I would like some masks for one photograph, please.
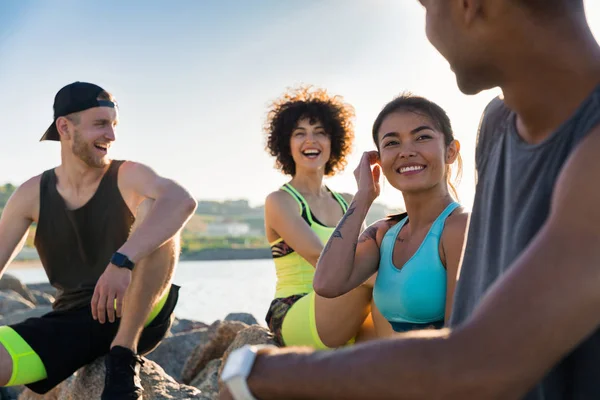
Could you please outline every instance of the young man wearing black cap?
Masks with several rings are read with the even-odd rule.
[[[0,327],[0,385],[24,384],[37,393],[45,393],[83,366],[104,355],[107,372],[102,399],[142,399],[142,389],[139,378],[140,356],[154,349],[169,330],[179,290],[171,281],[179,249],[179,232],[195,210],[196,202],[186,190],[176,183],[160,176],[147,166],[133,162],[108,159],[108,152],[115,139],[115,130],[118,120],[118,108],[113,96],[98,86],[90,83],[76,82],[62,88],[55,97],[53,122],[40,140],[60,141],[62,164],[30,179],[20,186],[8,202],[0,219],[0,271],[4,270],[21,246],[32,223],[37,223],[35,244],[50,282],[57,290],[56,300],[49,314],[13,325]]]

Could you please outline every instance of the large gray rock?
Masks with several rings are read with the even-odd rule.
[[[0,325],[10,325],[18,323],[23,321],[29,318],[36,318],[41,316],[52,311],[52,308],[49,306],[41,306],[31,309],[26,309],[20,310],[4,316],[0,317]]]
[[[99,358],[94,362],[82,368],[72,377],[58,386],[51,392],[43,397],[36,395],[27,389],[20,395],[19,400],[35,400],[39,399],[62,400],[99,400],[103,389],[105,371],[103,358]],[[144,390],[144,400],[160,400],[195,399],[208,400],[213,398],[202,393],[196,388],[179,384],[172,377],[168,376],[160,366],[150,360],[146,360],[142,368],[140,376]]]
[[[248,325],[253,325],[258,324],[258,323],[254,316],[250,314],[246,313],[230,313],[225,317],[225,321],[237,321],[242,322]]]
[[[0,291],[0,315],[4,316],[20,310],[31,309],[35,308],[35,305],[16,292],[12,290],[8,290],[4,291]]]
[[[0,399],[3,400],[17,400],[20,393],[23,389],[23,387],[0,387]]]
[[[35,304],[39,306],[44,306],[51,305],[54,303],[55,299],[53,296],[44,292],[36,290],[31,290],[31,292],[35,299]]]
[[[214,359],[209,362],[206,366],[194,379],[190,384],[190,385],[199,389],[203,393],[211,396],[214,398],[216,398],[219,392],[219,370],[221,366],[221,359]]]
[[[192,320],[175,318],[171,327],[170,332],[172,335],[176,335],[182,333],[193,331],[203,328],[207,328],[210,326],[202,322]]]
[[[233,321],[216,322],[211,328],[217,327],[215,333],[211,336],[209,341],[205,343],[201,343],[194,349],[186,362],[182,371],[182,382],[189,384],[206,366],[212,360],[221,358],[223,354],[236,337],[237,333],[248,326],[244,323]]]
[[[19,280],[15,277],[9,274],[4,274],[0,280],[0,291],[5,291],[12,290],[20,295],[26,300],[32,303],[35,303],[35,297],[31,293],[29,289]]]
[[[231,352],[245,345],[276,345],[272,333],[268,330],[258,325],[253,325],[239,332],[228,348],[222,356],[222,363],[219,369],[218,375],[220,377],[225,364]]]
[[[187,359],[197,345],[201,343],[206,343],[210,338],[211,334],[207,328],[204,328],[186,332],[165,338],[155,350],[145,357],[160,365],[165,371],[169,375],[173,377],[177,380],[181,380],[181,373],[184,365]]]
[[[37,394],[26,388],[22,391],[17,400],[59,400],[68,399],[67,392],[75,376],[71,376],[60,384],[47,393],[42,395]]]
[[[52,297],[56,297],[57,291],[50,283],[39,283],[35,284],[28,284],[27,286],[30,290],[34,291],[32,290],[43,292],[52,296]]]

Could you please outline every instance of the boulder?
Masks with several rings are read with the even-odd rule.
[[[30,290],[34,291],[39,291],[50,295],[54,297],[56,297],[57,293],[57,290],[49,283],[39,283],[35,284],[28,284],[27,286]]]
[[[257,320],[255,319],[253,315],[246,313],[230,313],[225,317],[225,321],[237,321],[242,322],[248,325],[253,325],[258,324]]]
[[[165,338],[156,349],[145,357],[159,364],[165,371],[169,375],[173,377],[177,380],[181,379],[182,370],[187,359],[192,352],[194,348],[201,344],[207,343],[210,339],[211,334],[207,327],[195,330],[186,332]]]
[[[39,396],[27,389],[20,395],[19,400],[35,400],[39,399],[62,400],[99,400],[104,386],[105,367],[103,358],[99,358],[94,362],[82,368],[73,376],[62,383],[44,396]],[[213,398],[203,394],[196,388],[179,384],[172,377],[168,376],[160,366],[149,360],[145,360],[140,376],[144,390],[144,400],[160,400],[195,399],[208,400]]]
[[[21,391],[25,388],[21,386],[17,386],[15,387],[0,387],[0,399],[3,400],[17,400]]]
[[[35,308],[35,305],[16,292],[12,290],[7,290],[5,291],[0,291],[0,315],[4,316],[20,310],[24,310],[31,309]]]
[[[0,280],[0,291],[5,291],[12,290],[20,295],[26,300],[32,303],[35,303],[35,298],[30,291],[20,280],[13,276],[9,274],[4,274]]]
[[[222,363],[218,372],[218,376],[220,377],[225,364],[229,355],[233,351],[245,345],[276,345],[272,334],[269,330],[258,325],[253,325],[239,332],[222,357]]]
[[[55,299],[53,296],[47,293],[41,291],[35,290],[31,290],[31,292],[35,299],[35,304],[39,306],[45,306],[50,305],[50,306],[54,303]]]
[[[209,362],[206,366],[194,379],[190,384],[190,385],[199,389],[203,393],[207,395],[213,396],[213,398],[216,398],[219,392],[219,370],[221,366],[221,359],[214,359]]]
[[[205,343],[201,343],[194,349],[186,362],[182,372],[182,382],[189,384],[206,366],[211,360],[221,358],[223,354],[236,337],[237,333],[248,326],[244,323],[233,321],[225,321],[221,322],[217,322],[210,327],[213,329],[217,327],[215,333],[211,336],[209,341]]]
[[[37,394],[26,388],[22,391],[17,400],[60,400],[67,399],[66,394],[74,377],[72,376],[61,383],[50,391],[43,395]]]
[[[208,325],[202,322],[185,319],[181,319],[175,318],[171,327],[170,333],[173,335],[178,335],[176,334],[184,333],[190,331],[194,331],[203,328],[208,328]]]
[[[4,316],[0,317],[0,325],[10,325],[18,323],[23,321],[29,318],[35,318],[40,317],[45,314],[53,310],[50,306],[40,306],[35,308],[29,309],[25,309],[19,310]]]

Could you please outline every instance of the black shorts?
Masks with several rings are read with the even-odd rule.
[[[39,394],[45,394],[82,367],[105,355],[109,352],[111,344],[118,330],[120,318],[113,323],[107,322],[102,324],[92,318],[91,307],[87,306],[78,309],[65,311],[53,311],[39,318],[32,318],[11,326],[29,345],[38,355],[44,364],[47,375],[47,379],[26,385],[30,389]],[[155,349],[168,332],[174,319],[173,311],[178,301],[179,287],[175,285],[171,285],[168,297],[162,309],[150,324],[143,330],[138,346],[138,354],[143,355],[148,353]]]

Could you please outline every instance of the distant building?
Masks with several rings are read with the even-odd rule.
[[[245,236],[249,234],[251,230],[249,224],[245,223],[237,222],[215,222],[208,224],[204,233],[205,236],[209,236],[216,237],[223,236],[236,237]]]

